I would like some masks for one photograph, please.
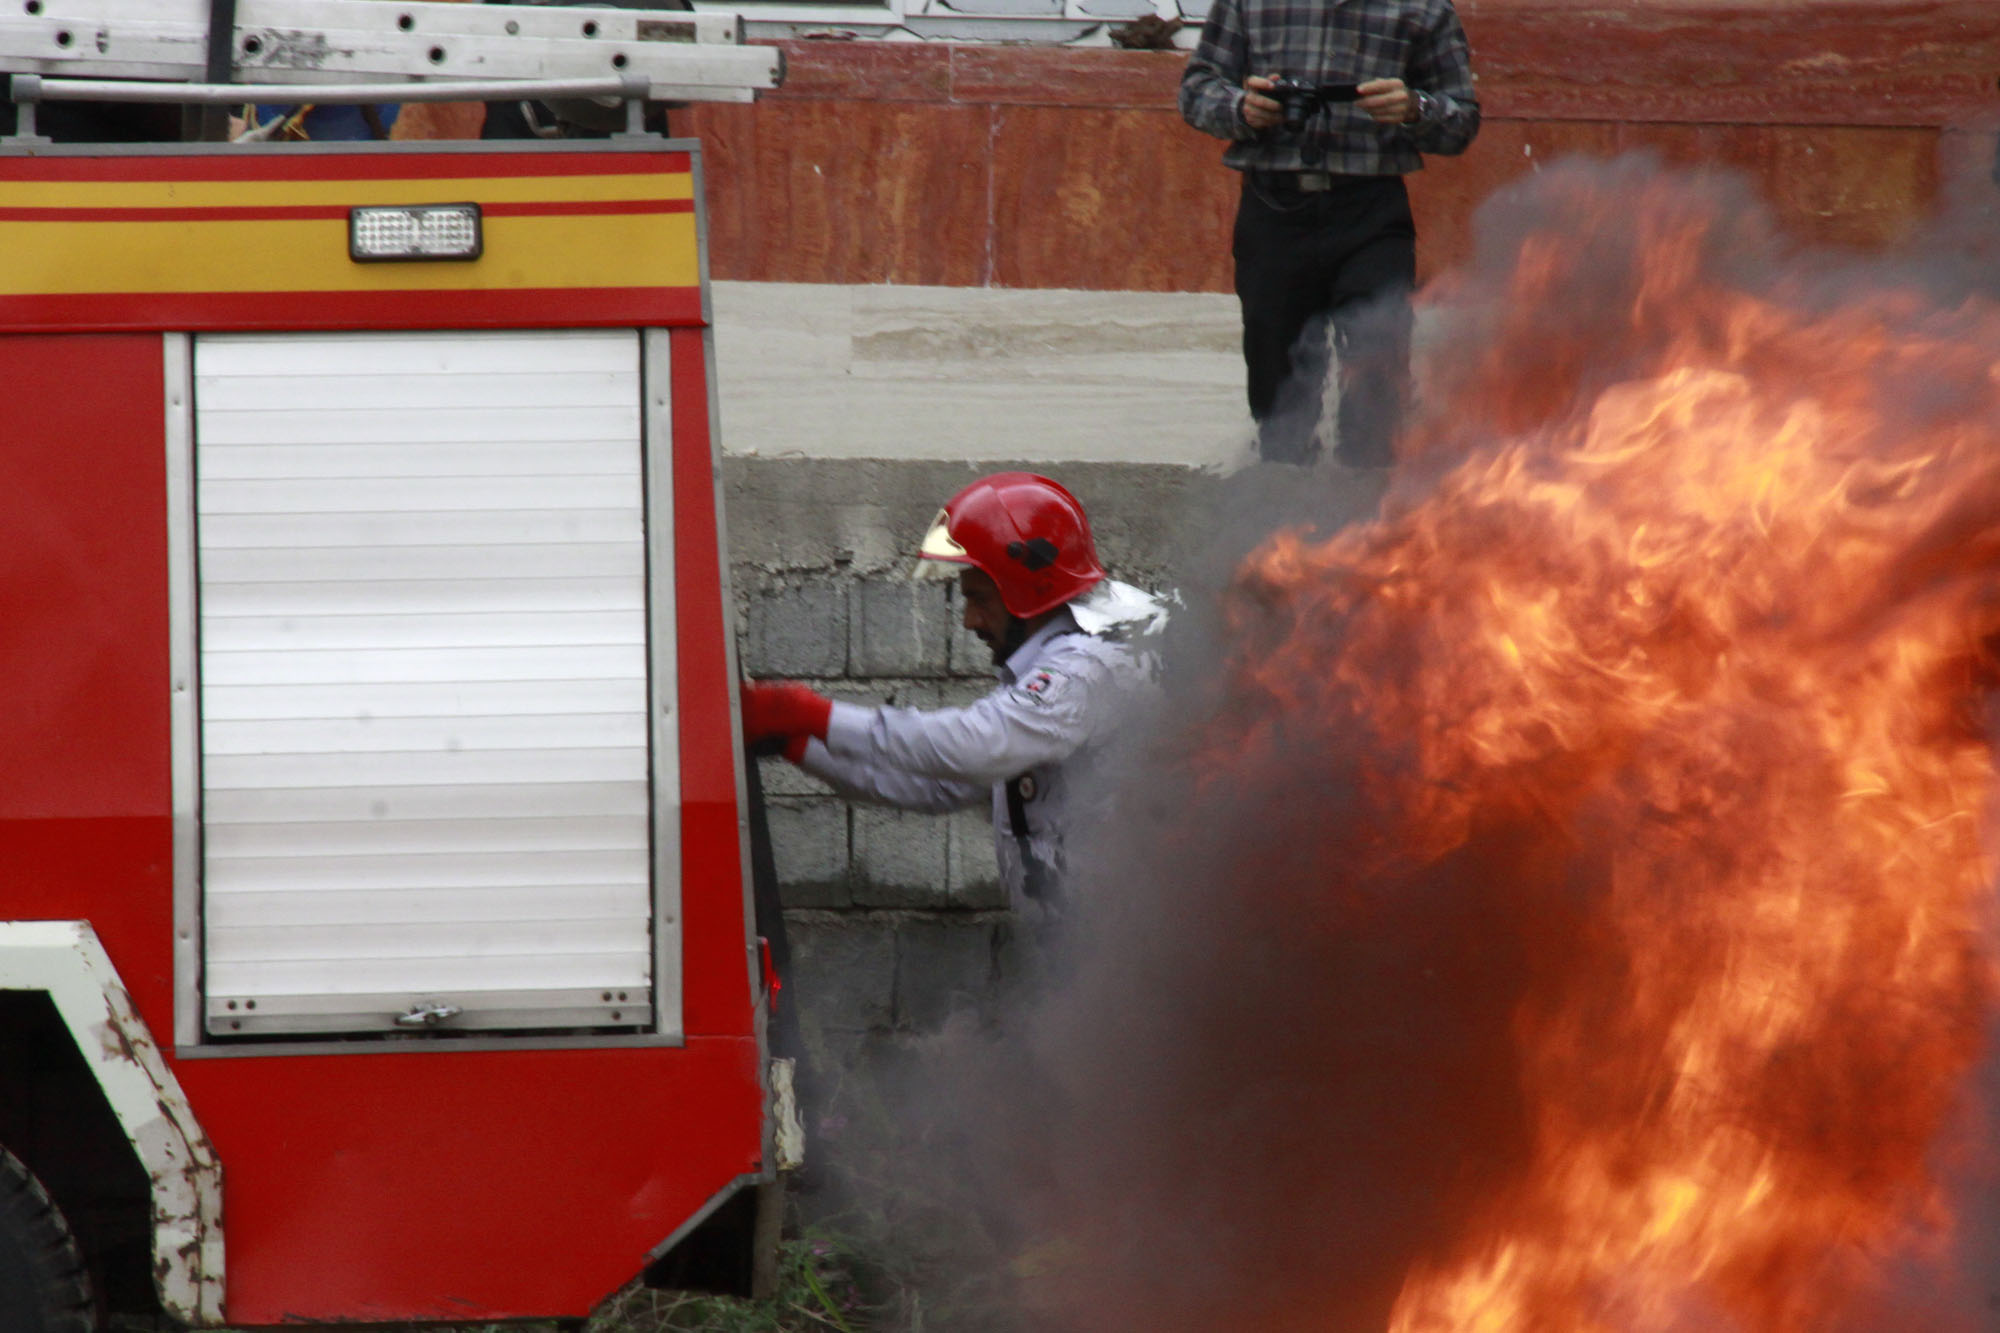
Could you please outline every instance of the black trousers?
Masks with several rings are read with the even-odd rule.
[[[1235,287],[1241,303],[1250,410],[1258,425],[1259,452],[1266,461],[1308,463],[1317,456],[1320,407],[1331,352],[1338,352],[1340,385],[1335,457],[1353,466],[1387,466],[1408,396],[1412,292],[1415,273],[1415,230],[1403,177],[1335,177],[1329,190],[1301,191],[1286,184],[1287,174],[1246,172],[1234,230]]]

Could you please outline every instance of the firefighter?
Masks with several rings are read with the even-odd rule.
[[[754,681],[743,688],[744,723],[749,742],[783,741],[783,755],[848,798],[939,814],[990,801],[1000,870],[1016,908],[1031,902],[1051,916],[1060,909],[1067,842],[1090,822],[1106,796],[1101,769],[1111,742],[1129,729],[1153,692],[1153,658],[1134,641],[1163,627],[1166,612],[1157,598],[1109,578],[1098,560],[1085,511],[1065,488],[1044,476],[1012,471],[981,478],[948,501],[921,544],[917,575],[958,579],[965,626],[990,648],[1000,684],[967,707],[924,710],[839,703],[799,683]]]

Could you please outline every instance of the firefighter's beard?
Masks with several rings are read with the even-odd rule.
[[[1001,667],[1025,641],[1029,633],[1027,623],[1018,617],[1009,617],[1004,634],[997,637],[983,630],[975,631],[989,649],[995,667]]]

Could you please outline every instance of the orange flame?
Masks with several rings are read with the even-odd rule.
[[[1305,718],[1329,719],[1398,761],[1364,766],[1368,870],[1385,873],[1441,858],[1493,825],[1529,820],[1605,860],[1605,890],[1578,904],[1589,956],[1547,960],[1508,1023],[1533,1160],[1479,1197],[1406,1279],[1390,1333],[1656,1333],[1700,1329],[1817,1333],[1856,1316],[1892,1264],[1938,1251],[1953,1225],[1936,1155],[1983,1051],[1995,988],[1986,817],[1996,774],[1986,717],[2000,607],[2000,318],[1989,306],[1933,311],[1909,292],[1829,300],[1800,283],[1716,276],[1761,243],[1680,180],[1618,190],[1579,176],[1567,186],[1562,234],[1527,234],[1505,279],[1452,295],[1483,355],[1432,385],[1436,420],[1411,443],[1415,464],[1381,520],[1322,540],[1288,531],[1251,556],[1233,587],[1229,702],[1203,743],[1218,775],[1265,760]],[[1464,423],[1497,424],[1506,438],[1480,441]]]

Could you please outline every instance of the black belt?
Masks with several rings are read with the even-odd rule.
[[[1281,191],[1305,193],[1318,193],[1378,181],[1380,176],[1355,175],[1324,171],[1255,169],[1250,174],[1258,185]]]

